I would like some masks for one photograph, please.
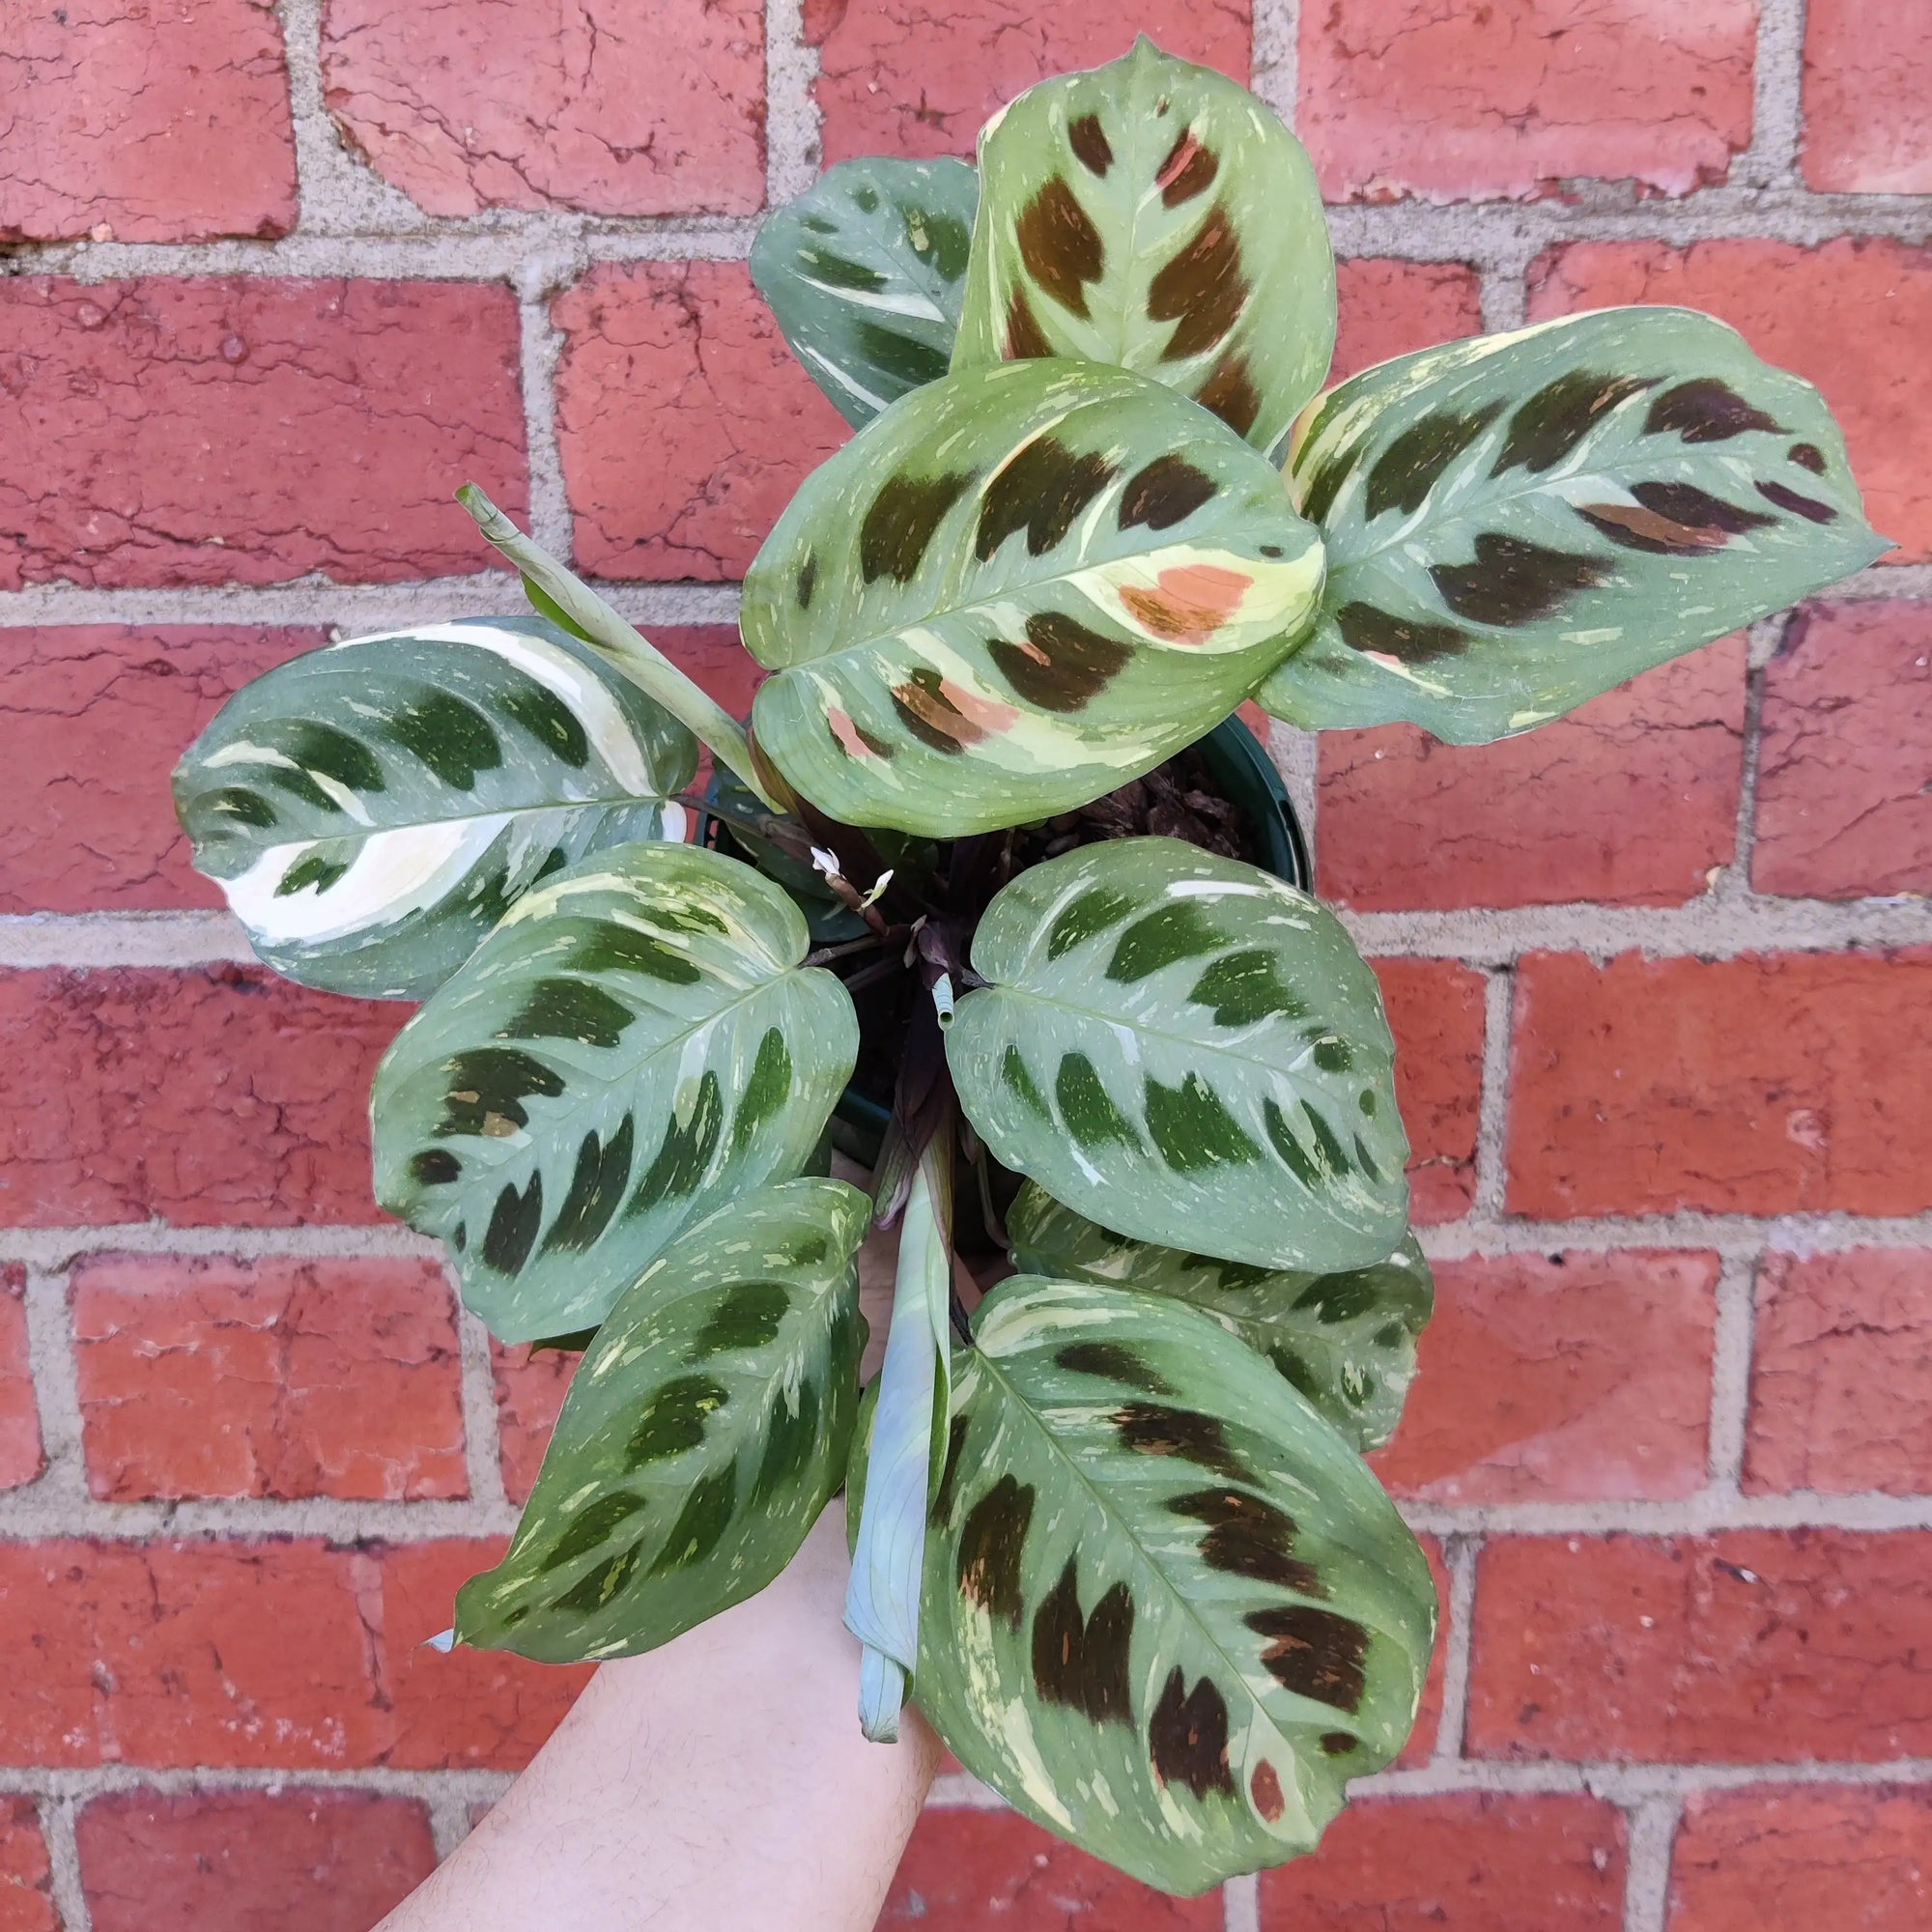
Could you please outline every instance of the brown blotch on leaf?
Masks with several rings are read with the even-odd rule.
[[[1169,453],[1156,458],[1134,474],[1123,488],[1117,518],[1122,530],[1141,526],[1161,531],[1184,520],[1216,495],[1216,484],[1205,473],[1180,456]]]
[[[1075,156],[1087,169],[1097,177],[1105,177],[1115,157],[1097,114],[1090,113],[1073,120],[1067,128],[1068,144]]]
[[[1251,1796],[1257,1813],[1265,1823],[1272,1824],[1279,1821],[1285,1810],[1285,1799],[1278,1775],[1270,1762],[1264,1759],[1257,1764],[1250,1777]]]
[[[1173,1389],[1134,1350],[1122,1344],[1103,1341],[1069,1343],[1056,1352],[1056,1365],[1070,1372],[1111,1380],[1151,1395],[1173,1394]]]
[[[1244,1620],[1248,1628],[1266,1640],[1262,1659],[1269,1672],[1288,1690],[1351,1715],[1359,1709],[1366,1688],[1364,1664],[1370,1635],[1362,1625],[1329,1610],[1304,1605],[1282,1605],[1249,1612]]]
[[[1365,495],[1365,514],[1372,519],[1395,508],[1409,516],[1421,508],[1435,483],[1450,466],[1471,446],[1505,406],[1493,401],[1463,415],[1453,411],[1434,411],[1392,439],[1370,470]]]
[[[1218,174],[1218,156],[1198,140],[1191,128],[1186,128],[1177,139],[1156,174],[1155,185],[1160,190],[1164,206],[1172,210],[1206,191]]]
[[[1054,350],[1034,313],[1023,289],[1015,288],[1009,304],[1005,355],[1008,360],[1051,357]]]
[[[1250,377],[1245,356],[1233,351],[1222,356],[1194,396],[1198,404],[1218,417],[1237,434],[1245,437],[1259,415],[1262,398]]]
[[[1827,461],[1822,451],[1815,445],[1808,442],[1800,442],[1792,445],[1788,453],[1789,460],[1815,474],[1825,474],[1827,467]]]
[[[1406,664],[1425,664],[1460,654],[1473,641],[1472,635],[1454,626],[1400,617],[1365,602],[1354,600],[1336,611],[1336,624],[1345,644],[1362,653],[1389,657]]]
[[[1801,494],[1774,481],[1760,481],[1755,486],[1759,495],[1778,507],[1821,525],[1836,521],[1837,511],[1831,505]]]
[[[1018,696],[1042,709],[1061,713],[1078,710],[1101,692],[1127,664],[1132,654],[1130,647],[1087,627],[1064,613],[1043,611],[1027,618],[1024,641],[992,639],[987,646],[991,661]]]
[[[1014,230],[1021,260],[1036,284],[1077,317],[1085,318],[1089,313],[1083,285],[1099,280],[1105,266],[1105,247],[1100,234],[1065,179],[1057,175],[1048,181],[1021,213]]]
[[[884,575],[898,582],[908,582],[915,575],[942,519],[974,479],[970,471],[955,471],[929,478],[891,477],[875,497],[860,526],[859,547],[862,575],[867,584]]]
[[[1605,415],[1628,399],[1655,386],[1660,379],[1620,376],[1578,369],[1562,374],[1518,408],[1492,473],[1498,476],[1518,465],[1536,474],[1547,471],[1574,448]]]
[[[970,1510],[961,1528],[956,1556],[956,1579],[959,1592],[990,1617],[1017,1633],[1025,1608],[1021,1583],[1023,1548],[1035,1504],[1036,1491],[1009,1474],[1001,1477]]]
[[[1241,271],[1241,249],[1225,206],[1216,202],[1198,233],[1153,276],[1149,290],[1148,312],[1151,321],[1178,323],[1162,354],[1162,361],[1179,360],[1204,352],[1225,337],[1239,318],[1250,289]]]
[[[1043,1700],[1072,1708],[1097,1723],[1116,1721],[1131,1725],[1133,1720],[1128,1663],[1135,1611],[1126,1583],[1118,1581],[1099,1599],[1091,1614],[1083,1618],[1079,1602],[1076,1560],[1069,1557],[1060,1577],[1034,1619],[1031,1662],[1037,1690]]]
[[[1346,447],[1339,455],[1320,466],[1311,475],[1306,486],[1299,513],[1309,521],[1320,524],[1324,522],[1343,485],[1360,463],[1367,446],[1362,440]]]
[[[1293,1519],[1264,1497],[1240,1490],[1205,1490],[1171,1498],[1166,1506],[1171,1513],[1207,1525],[1200,1551],[1208,1567],[1315,1598],[1329,1594],[1317,1570],[1292,1554],[1298,1528]]]
[[[1730,537],[1773,523],[1771,516],[1747,510],[1685,482],[1644,481],[1632,486],[1634,504],[1595,503],[1577,505],[1577,515],[1623,548],[1658,554],[1694,555],[1724,548]]]
[[[1156,1777],[1164,1784],[1184,1784],[1198,1800],[1216,1792],[1233,1797],[1235,1785],[1228,1758],[1229,1716],[1225,1698],[1209,1678],[1202,1677],[1188,1693],[1182,1668],[1176,1664],[1167,1679],[1149,1726],[1150,1762]]]
[[[809,553],[796,572],[795,586],[797,603],[801,610],[809,608],[814,591],[817,574],[817,561],[815,553]]]
[[[1724,440],[1749,431],[1784,434],[1781,424],[1717,378],[1702,378],[1679,384],[1655,399],[1645,420],[1645,434],[1676,433],[1685,442],[1695,444]]]
[[[1018,448],[984,487],[975,539],[976,554],[987,561],[1009,536],[1024,528],[1030,554],[1039,556],[1063,543],[1079,515],[1118,474],[1118,467],[1100,453],[1076,454],[1051,435],[1041,435]]]
[[[912,671],[905,682],[892,688],[891,694],[895,711],[914,736],[935,751],[955,755],[989,735],[987,728],[965,714],[947,692],[942,674],[924,666]]]
[[[1248,1480],[1248,1471],[1226,1441],[1221,1420],[1203,1412],[1180,1409],[1151,1402],[1124,1404],[1112,1417],[1122,1446],[1135,1454],[1175,1457],[1237,1482]]]
[[[1475,538],[1475,560],[1463,565],[1431,565],[1430,575],[1450,610],[1470,621],[1500,627],[1518,626],[1548,616],[1577,591],[1597,587],[1612,571],[1609,559],[1560,551],[1521,538],[1486,531]]]
[[[1319,1740],[1320,1747],[1325,1755],[1332,1756],[1346,1755],[1355,1749],[1359,1741],[1353,1734],[1344,1731],[1332,1731],[1321,1734]]]

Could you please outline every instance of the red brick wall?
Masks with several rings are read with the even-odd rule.
[[[1782,1924],[1898,1932],[1932,1921],[1932,29],[1897,0],[526,0],[482,14],[346,0],[21,0],[0,60],[0,765],[14,781],[0,852],[0,1932],[231,1932],[271,1924],[362,1932],[453,1843],[557,1719],[578,1677],[416,1647],[515,1520],[561,1386],[461,1320],[432,1261],[369,1203],[363,1091],[399,1013],[286,988],[250,965],[173,833],[165,777],[180,745],[246,676],[332,634],[516,605],[448,492],[473,475],[738,702],[734,582],[797,478],[843,435],[753,298],[743,263],[758,210],[854,152],[957,153],[997,99],[1044,72],[1119,53],[1137,24],[1295,109],[1335,206],[1345,370],[1432,340],[1605,301],[1692,301],[1821,384],[1841,414],[1892,562],[1510,747],[1458,752],[1397,728],[1276,747],[1314,814],[1321,877],[1384,978],[1441,1304],[1407,1423],[1379,1464],[1437,1559],[1449,1614],[1419,1738],[1310,1861],[1187,1904],[1147,1895],[944,1778],[885,1916],[888,1925],[1321,1932],[1733,1932]]]

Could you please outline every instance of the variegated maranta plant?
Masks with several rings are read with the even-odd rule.
[[[445,1247],[467,1301],[497,1336],[582,1351],[554,1438],[508,1555],[460,1593],[453,1639],[553,1661],[611,1658],[655,1646],[767,1584],[841,1485],[852,1529],[861,1722],[889,1739],[910,1695],[967,1767],[1028,1814],[1151,1884],[1186,1893],[1312,1848],[1353,1778],[1390,1761],[1412,1726],[1437,1614],[1423,1552],[1361,1458],[1395,1429],[1431,1303],[1430,1270],[1406,1224],[1406,1153],[1378,984],[1338,920],[1277,871],[1193,749],[1247,699],[1310,729],[1408,720],[1456,744],[1516,734],[1864,565],[1881,553],[1821,399],[1707,316],[1663,307],[1606,310],[1396,358],[1319,394],[1334,349],[1335,277],[1313,170],[1294,135],[1238,85],[1141,43],[1122,61],[1032,88],[982,130],[977,162],[850,161],[763,226],[751,267],[788,341],[855,432],[781,516],[745,582],[741,633],[766,677],[746,727],[698,692],[633,628],[471,490],[464,501],[522,577],[533,613],[426,626],[317,649],[244,689],[184,758],[180,813],[265,961],[305,985],[422,1003],[379,1069],[373,1106],[378,1199]],[[896,1222],[897,1280],[882,1372],[862,1395],[856,1251]],[[871,1198],[828,1172],[830,1142],[871,1170]],[[694,796],[700,745],[719,778]]]

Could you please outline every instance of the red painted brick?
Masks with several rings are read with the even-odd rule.
[[[0,765],[36,808],[0,823],[0,912],[137,910],[219,905],[218,889],[193,873],[173,811],[168,780],[178,756],[234,689],[290,656],[327,640],[320,630],[207,626],[78,625],[13,628],[0,663]]]
[[[1461,263],[1429,263],[1372,257],[1348,259],[1337,262],[1338,339],[1330,380],[1337,383],[1375,363],[1482,331],[1479,271]]]
[[[371,1190],[366,1094],[376,1062],[408,1014],[399,1004],[354,1001],[304,991],[254,968],[224,966],[174,973],[156,970],[39,971],[0,974],[0,1050],[14,1079],[16,1104],[0,1117],[0,1226],[61,1226],[163,1218],[179,1224],[280,1225],[378,1219]]]
[[[1788,1532],[1736,1531],[1704,1538],[1650,1539],[1626,1536],[1490,1540],[1478,1562],[1468,1732],[1473,1756],[1750,1762],[1886,1760],[1932,1751],[1932,1682],[1923,1665],[1932,1645],[1932,1533],[1867,1534],[1812,1528]]]
[[[433,214],[465,216],[492,207],[570,209],[608,216],[753,213],[764,199],[764,28],[762,0],[656,0],[645,15],[627,0],[530,0],[503,9],[396,8],[381,0],[328,0],[321,41],[325,99],[342,131],[381,174]]]
[[[450,494],[465,479],[478,480],[509,511],[521,511],[526,494],[517,303],[508,287],[396,281],[292,281],[240,275],[232,278],[157,277],[98,286],[43,277],[0,281],[0,386],[11,428],[0,443],[0,590],[59,578],[96,586],[276,582],[316,571],[338,581],[385,581],[486,569],[496,560]]]
[[[252,0],[66,0],[64,5],[10,9],[6,46],[0,48],[0,125],[9,131],[0,155],[0,240],[55,240],[89,235],[128,242],[182,242],[216,236],[274,237],[288,233],[297,218],[297,185],[293,128],[279,25],[273,12]]]
[[[1602,968],[1576,954],[1529,955],[1519,968],[1509,1122],[1507,1205],[1513,1212],[1550,1217],[1701,1209],[1750,1214],[1840,1209],[1877,1215],[1913,1213],[1932,1204],[1932,1172],[1918,1154],[1932,1127],[1932,952],[1904,952],[1889,955],[1786,954],[1710,961],[1620,955]]]
[[[1925,106],[1932,94],[1932,24],[1921,10],[1889,0],[1806,0],[1804,47],[1803,171],[1811,187],[1829,190],[1899,193],[1932,192],[1932,119]]]
[[[350,1790],[283,1789],[275,1791],[203,1791],[173,1796],[141,1789],[115,1793],[90,1802],[75,1825],[83,1883],[95,1932],[270,1932],[270,1927],[300,1927],[302,1932],[368,1932],[435,1868],[436,1858],[427,1808],[419,1800]]]
[[[1496,0],[1482,7],[1418,7],[1413,0],[1327,0],[1301,12],[1298,129],[1312,151],[1328,200],[1385,201],[1412,195],[1441,201],[1550,194],[1572,176],[1630,179],[1654,191],[1680,195],[1727,177],[1732,156],[1750,141],[1756,14],[1754,0]]]
[[[1760,355],[1815,383],[1840,421],[1872,525],[1900,547],[1884,560],[1904,563],[1932,557],[1932,475],[1917,455],[1932,439],[1932,248],[1865,237],[1836,240],[1811,249],[1760,241],[1712,241],[1678,249],[1652,242],[1577,243],[1557,251],[1531,270],[1531,320],[1621,303],[1668,303],[1705,309],[1741,330]]]
[[[1774,1253],[1762,1264],[1756,1285],[1756,1320],[1744,1488],[1752,1493],[1789,1491],[1924,1492],[1932,1467],[1932,1257],[1923,1250],[1861,1249],[1804,1257]]]
[[[1932,1919],[1932,1794],[1921,1788],[1822,1786],[1695,1793],[1689,1798],[1674,1840],[1668,1932],[1761,1932],[1768,1927],[1838,1927],[1847,1932],[1918,1932]]]
[[[1583,1796],[1467,1793],[1419,1799],[1357,1799],[1329,1826],[1317,1854],[1261,1875],[1262,1932],[1616,1932],[1621,1924],[1626,1838],[1623,1815],[1606,1803]]]
[[[1702,1488],[1705,1477],[1718,1256],[1634,1252],[1500,1256],[1435,1264],[1436,1313],[1422,1336],[1418,1374],[1394,1442],[1372,1460],[1379,1477],[1396,1494],[1458,1504],[1685,1496]]]
[[[582,567],[604,576],[717,581],[740,576],[808,471],[847,440],[848,429],[794,359],[741,263],[690,262],[601,266],[554,302],[552,317],[566,338],[556,383],[558,436],[575,523],[575,554]]]
[[[236,1261],[126,1256],[86,1260],[74,1273],[72,1298],[75,1361],[90,1491],[104,1500],[196,1496],[298,1497],[319,1495],[396,1501],[468,1494],[455,1308],[440,1267],[429,1261],[358,1259]]]
[[[1808,605],[1792,617],[1776,657],[1766,667],[1752,880],[1758,891],[1796,896],[1844,897],[1932,891],[1932,606],[1916,601]]]
[[[1481,974],[1451,961],[1378,958],[1373,961],[1397,1046],[1396,1091],[1410,1144],[1411,1218],[1418,1223],[1450,1222],[1466,1211],[1473,1196],[1484,1032],[1484,982]]]
[[[653,628],[648,633],[653,642],[699,686],[737,719],[749,719],[755,689],[767,673],[744,647],[735,624]]]
[[[1212,67],[1245,83],[1249,73],[1251,28],[1249,0],[1145,0],[1128,12],[1111,0],[1063,0],[1044,8],[1019,0],[982,0],[971,7],[950,6],[942,0],[804,0],[805,37],[819,51],[814,95],[823,116],[824,157],[827,164],[867,153],[972,156],[979,128],[999,106],[1037,81],[1069,70],[1094,67],[1125,53],[1140,31],[1174,55]]]
[[[0,1932],[61,1932],[60,1921],[54,1913],[52,1875],[48,1867],[46,1841],[41,1835],[41,1822],[32,1798],[0,1797]]]
[[[1615,904],[1675,904],[1701,894],[1733,854],[1742,768],[1746,672],[1745,639],[1737,637],[1660,668],[1533,732],[1482,747],[1453,747],[1406,724],[1321,735],[1319,889],[1324,896],[1363,910],[1508,906],[1590,900]]]
[[[492,1341],[492,1356],[502,1480],[510,1499],[519,1505],[528,1500],[571,1378],[582,1357],[577,1354],[552,1350],[532,1353],[526,1345],[507,1346]]]
[[[44,1464],[24,1306],[25,1270],[18,1264],[0,1266],[0,1489],[16,1487],[37,1478]]]
[[[1096,1932],[1221,1932],[1223,1905],[1217,1892],[1189,1900],[1151,1890],[1009,1810],[928,1808],[922,1815],[904,1853],[876,1929],[917,1925],[923,1932],[978,1932],[995,1924],[1005,1932],[1065,1932],[1091,1927]]]

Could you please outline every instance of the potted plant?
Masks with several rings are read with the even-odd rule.
[[[910,1694],[965,1765],[1033,1817],[1149,1883],[1185,1893],[1311,1848],[1355,1777],[1390,1761],[1412,1725],[1436,1619],[1422,1551],[1360,1458],[1395,1429],[1432,1292],[1407,1212],[1390,1039],[1372,973],[1309,884],[1280,789],[1234,712],[1245,699],[1310,729],[1409,720],[1457,744],[1517,733],[1865,565],[1877,555],[1837,431],[1815,392],[1699,313],[1611,309],[1397,358],[1318,395],[1334,347],[1334,271],[1312,169],[1295,138],[1244,90],[1141,43],[1121,62],[1030,89],[981,131],[977,169],[957,162],[847,162],[763,227],[752,267],[789,342],[857,434],[799,490],[747,576],[741,631],[766,678],[747,727],[469,488],[458,494],[523,580],[534,614],[424,627],[315,650],[242,691],[184,758],[180,813],[265,961],[307,985],[423,1003],[381,1065],[372,1099],[379,1200],[446,1247],[465,1298],[497,1336],[584,1351],[541,1474],[506,1558],[460,1593],[453,1640],[564,1662],[644,1651],[761,1588],[843,1485],[855,1549],[847,1620],[865,1645],[859,1720],[889,1738]],[[884,1369],[862,1395],[855,1254],[870,1227],[901,1229]],[[826,1173],[832,1138],[872,1169],[871,1197]]]

